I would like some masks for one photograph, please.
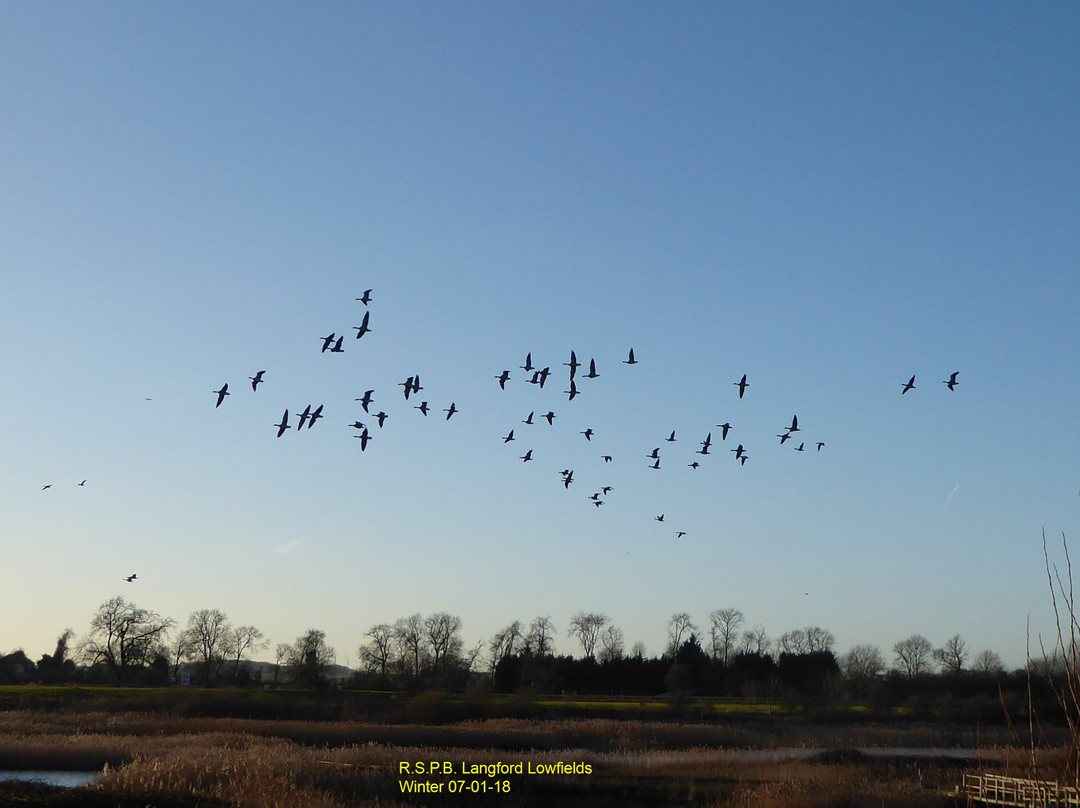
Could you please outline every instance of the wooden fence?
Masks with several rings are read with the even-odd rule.
[[[966,797],[969,804],[982,804],[990,806],[1014,806],[1018,808],[1080,808],[1080,789],[1061,785],[1055,782],[982,774],[964,774],[962,784],[951,796]]]

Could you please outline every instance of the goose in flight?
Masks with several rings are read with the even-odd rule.
[[[349,426],[356,429],[362,430],[366,429],[366,425],[359,421],[353,421],[355,422]]]
[[[660,465],[660,460],[657,456],[655,463],[648,467],[654,470],[660,470],[661,466]]]
[[[421,411],[421,412],[426,418],[428,411],[428,401],[422,401],[420,405],[413,407]]]
[[[816,443],[817,449],[817,451],[820,451],[825,445],[825,443],[820,441]]]
[[[534,370],[534,366],[532,364],[531,351],[527,355],[525,365],[519,367],[528,373]]]
[[[600,375],[596,372],[595,359],[590,359],[589,370],[590,371],[584,376],[591,379],[596,378]]]
[[[337,338],[336,332],[332,332],[330,335],[320,338],[323,340],[323,344],[321,352],[325,352],[328,350],[330,350]]]
[[[538,374],[538,382],[540,389],[543,389],[546,380],[550,374],[550,368],[545,366]]]
[[[385,420],[389,417],[385,412],[380,411],[375,417],[378,419],[378,427],[382,428]]]
[[[784,434],[776,436],[780,438],[780,445],[783,445],[791,436],[791,432],[785,432]]]
[[[368,430],[365,428],[362,433],[358,435],[352,436],[361,440],[361,451],[366,451],[366,447],[369,441],[372,439]]]
[[[330,350],[333,353],[344,353],[343,345],[343,341],[344,337],[342,336],[337,339],[334,345]]]
[[[549,425],[553,425],[553,420],[556,416],[553,411],[550,411],[541,417],[545,418],[548,421]]]
[[[299,416],[299,421],[297,427],[297,431],[303,428],[310,415],[311,410],[311,406],[309,404]]]
[[[635,358],[634,351],[632,347],[629,351],[628,359],[623,361],[623,363],[630,365],[636,364],[638,362]]]
[[[591,441],[591,437],[595,434],[592,428],[588,428],[579,434],[585,435],[586,440]]]
[[[532,458],[532,451],[530,448],[525,455],[519,458],[524,462],[529,462]]]
[[[659,447],[656,447],[651,453],[646,456],[649,459],[658,459],[659,455]]]
[[[573,470],[568,470],[563,476],[564,487],[568,490],[569,486],[573,481]]]
[[[745,389],[750,386],[747,382],[747,375],[743,374],[740,381],[733,383],[734,385],[739,387],[739,398],[742,399],[744,395]]]
[[[283,435],[285,431],[291,427],[288,422],[289,414],[288,409],[285,409],[281,423],[273,425],[278,429],[276,436],[279,438]]]
[[[137,574],[132,574],[130,575],[125,577],[124,579],[125,581],[130,583],[137,579]]]
[[[957,380],[958,372],[953,372],[948,380],[943,380],[942,383],[946,384],[949,390],[953,391],[958,383]]]
[[[664,520],[664,514],[657,515],[659,516],[654,517],[656,521],[661,522],[665,521]]]
[[[730,423],[726,422],[725,423],[717,426],[717,427],[722,429],[722,433],[721,437],[722,441],[725,440],[731,427]]]
[[[257,386],[264,381],[263,377],[266,371],[264,370],[259,370],[254,377],[248,377],[252,384],[252,390],[255,391],[257,390]]]
[[[915,379],[915,375],[913,375],[906,384],[902,385],[902,395],[906,394],[910,390],[916,388],[914,383]]]
[[[599,507],[605,504],[604,500],[600,500],[598,499],[593,501],[594,506]]]
[[[78,486],[83,487],[87,481],[88,480],[84,479],[78,485]]]
[[[536,411],[531,411],[526,419],[521,422],[530,425],[534,424],[533,418]]]
[[[52,484],[47,484],[43,486],[41,490],[43,491],[48,489],[52,487]]]
[[[682,537],[686,535],[686,531],[677,531],[676,536],[677,539]]]
[[[674,429],[670,434],[668,438],[665,439],[669,442],[675,442],[676,440],[676,432]]]
[[[514,431],[512,428],[506,437],[505,435],[502,442],[507,443],[514,440]]]
[[[602,458],[606,464],[612,462],[612,456],[608,455],[602,455]]]
[[[374,401],[372,397],[374,389],[365,391],[365,392],[362,398],[354,399],[360,402],[365,413],[369,412],[368,406]]]
[[[711,431],[707,436],[705,440],[701,442],[703,448],[701,454],[708,454],[708,450],[711,445]]]
[[[581,364],[577,361],[575,352],[572,349],[571,353],[570,362],[568,363],[562,363],[570,368],[570,379],[573,380],[575,376],[577,368]]]
[[[568,394],[569,397],[568,400],[571,401],[579,394],[579,392],[576,386],[576,382],[571,378],[570,385],[570,390],[563,392]]]
[[[700,463],[696,461],[694,461],[687,465],[692,469],[696,470],[700,467]]]
[[[735,453],[737,459],[741,459],[744,455],[744,448],[742,444],[739,444],[736,449],[730,450]]]
[[[307,426],[309,430],[315,423],[318,419],[323,417],[322,415],[323,405],[320,404],[314,411],[312,411],[309,417]]]
[[[231,395],[228,391],[228,383],[225,383],[221,389],[213,391],[217,396],[217,400],[215,406],[215,408],[220,406],[226,396]]]
[[[607,495],[614,490],[612,486],[603,486],[601,489],[602,494],[606,496]]]
[[[371,295],[372,289],[367,289],[360,298],[354,299],[361,302],[366,306],[369,304],[372,299]]]
[[[510,376],[509,370],[503,370],[501,374],[495,377],[498,381],[501,389],[505,390],[505,383],[509,380]]]
[[[443,411],[447,413],[446,420],[449,421],[453,414],[459,411],[456,407],[455,403],[453,401],[449,408],[444,408]]]
[[[797,416],[793,416],[791,427],[787,427],[788,432],[792,433],[800,431],[798,425]]]
[[[360,326],[352,328],[357,331],[356,339],[359,339],[371,331],[369,325],[370,311],[365,312],[365,313]]]
[[[744,453],[739,459],[742,465],[744,466],[748,457],[748,455]]]
[[[796,446],[795,450],[799,452],[803,452],[804,450],[804,444],[802,441],[797,448]]]

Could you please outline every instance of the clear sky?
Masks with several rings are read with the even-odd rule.
[[[953,634],[1022,665],[1028,615],[1034,635],[1052,627],[1040,536],[1078,535],[1080,508],[1076,423],[1080,229],[1080,4],[916,3],[7,3],[0,6],[0,396],[0,651],[48,652],[65,626],[83,634],[96,607],[117,593],[182,623],[196,609],[215,608],[283,643],[314,627],[353,665],[367,628],[417,612],[459,614],[469,647],[512,620],[551,615],[562,652],[577,650],[564,632],[575,611],[602,611],[651,654],[662,651],[669,616],[687,611],[704,631],[711,610],[734,605],[773,635],[811,624],[833,631],[839,652],[856,643],[892,644],[917,632],[939,645]],[[274,423],[322,403],[324,420],[276,439]],[[417,373],[432,411],[425,419],[398,384]],[[368,388],[389,417],[381,430],[355,400]],[[553,374],[541,391],[520,368],[527,354]],[[579,398],[567,401],[569,351],[577,351]],[[328,333],[345,334],[344,353],[319,352]],[[374,438],[363,453],[350,423],[359,418]],[[797,413],[801,432],[781,447],[779,437]],[[751,459],[739,466],[730,450],[742,442]],[[353,339],[366,309],[372,332]],[[588,496],[613,485],[600,508]],[[593,357],[600,377],[581,379]],[[710,455],[694,455],[711,431]],[[660,470],[645,457],[660,446]]]

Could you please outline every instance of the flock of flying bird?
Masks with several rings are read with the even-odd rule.
[[[526,374],[524,381],[542,390],[552,374],[551,366],[537,367],[530,351],[519,368]],[[568,389],[563,391],[571,402],[580,395],[578,370],[584,366],[572,349],[568,362],[561,363],[568,369]],[[308,404],[299,415],[295,427],[297,433],[306,428],[311,429],[323,415],[324,406]],[[360,403],[364,413],[374,418],[381,430],[389,416],[385,411],[371,412],[375,390],[369,389],[355,401]],[[321,352],[344,353],[344,335],[332,332],[319,338],[322,342]],[[419,374],[413,374],[397,385],[402,387],[405,402],[423,390]],[[349,425],[356,429],[361,451],[366,450],[373,437],[367,425],[358,419]],[[797,415],[793,415],[791,421],[777,437],[781,446],[801,432]],[[596,509],[605,504],[607,495],[614,491],[613,486],[605,485],[587,497]],[[295,426],[290,422],[290,412],[286,407],[279,423],[274,424],[278,439]],[[370,332],[370,310],[365,310],[360,326],[352,326],[357,341]],[[704,458],[711,454],[713,434],[710,430],[694,454]],[[660,446],[645,455],[651,470],[661,470]],[[589,358],[587,372],[580,373],[580,378],[592,380],[600,377],[595,358]],[[744,444],[740,443],[731,451],[740,465],[745,465],[750,456]],[[565,468],[559,474],[564,488],[568,490],[575,481],[573,469]],[[743,400],[750,385],[744,373],[739,380],[732,383],[738,390],[738,398]],[[505,369],[493,376],[502,391],[511,379],[511,370]],[[729,421],[716,425],[721,443],[726,441],[733,426]],[[215,407],[219,407],[230,393],[226,383],[213,392],[217,397]],[[264,381],[265,369],[248,378],[254,392]],[[942,382],[952,391],[957,387],[958,371]],[[901,396],[915,389],[915,375],[902,385]],[[428,400],[412,406],[426,417],[431,409]],[[452,401],[449,407],[442,409],[448,422],[459,410]],[[557,416],[553,409],[538,416],[552,426]],[[372,299],[372,290],[368,289],[357,300],[367,308]],[[633,367],[638,361],[632,348],[622,363]],[[534,460],[534,450],[530,447],[518,459],[526,463]],[[534,409],[521,422],[527,426],[536,423],[537,413]],[[590,443],[596,432],[590,427],[579,433]],[[513,428],[502,439],[504,444],[518,439]],[[695,457],[687,465],[694,470],[700,468],[701,462]],[[676,431],[672,430],[664,441],[676,443]],[[794,450],[803,453],[807,444],[801,440]],[[816,450],[821,451],[825,446],[824,441],[815,441]],[[604,463],[612,462],[612,455],[601,454]],[[654,516],[657,522],[664,522],[665,514]],[[687,534],[680,530],[675,535],[679,539]]]

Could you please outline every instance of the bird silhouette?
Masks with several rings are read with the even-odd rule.
[[[323,405],[319,405],[314,411],[312,411],[309,417],[307,426],[309,430],[315,423],[318,419],[323,417],[322,415]]]
[[[798,447],[794,449],[799,452],[803,452],[804,450],[804,443],[801,442]]]
[[[288,422],[289,414],[288,409],[285,409],[281,423],[273,425],[278,429],[276,437],[280,438],[287,429],[291,428]]]
[[[382,428],[385,420],[389,417],[385,412],[380,411],[375,417],[378,419],[378,427]]]
[[[370,312],[365,312],[365,313],[360,326],[352,328],[357,331],[356,339],[359,339],[371,331],[369,324]]]
[[[88,480],[84,479],[78,485],[78,486],[83,487],[87,481]]]
[[[553,424],[553,420],[556,416],[553,411],[550,411],[541,417],[545,418],[548,422],[550,426]]]
[[[543,389],[546,380],[550,374],[550,367],[546,367],[539,371],[538,378],[538,383],[540,388]]]
[[[414,377],[410,376],[404,382],[397,384],[404,387],[404,397],[407,401],[412,391],[412,386],[414,382]]]
[[[362,302],[366,307],[372,299],[371,295],[372,289],[367,289],[360,298],[356,298],[356,300]]]
[[[228,391],[228,383],[225,383],[221,389],[213,391],[217,396],[217,400],[215,406],[215,408],[219,407],[223,401],[226,396],[231,395]]]
[[[791,426],[787,427],[788,432],[792,433],[800,431],[798,425],[797,416],[793,416],[792,422]]]
[[[608,494],[614,490],[613,486],[603,486],[601,489],[602,494],[606,496]]]
[[[686,535],[686,531],[677,531],[676,536],[677,539],[682,537]]]
[[[252,390],[255,391],[257,390],[257,386],[264,381],[263,377],[266,371],[264,370],[259,370],[254,377],[248,377],[252,384]]]
[[[527,355],[525,365],[519,367],[525,371],[529,372],[535,369],[532,364],[531,351]]]
[[[505,383],[509,380],[510,376],[509,370],[503,370],[501,374],[495,377],[498,381],[501,389],[505,389]]]
[[[573,470],[568,470],[563,476],[564,487],[568,490],[569,486],[573,481]]]
[[[739,387],[739,398],[742,399],[744,395],[745,390],[749,385],[747,382],[747,375],[743,374],[740,381],[732,384]]]
[[[309,404],[305,409],[300,415],[298,420],[297,431],[301,430],[304,426],[310,415],[311,410],[311,406]]]
[[[575,352],[572,349],[571,353],[570,362],[568,363],[562,363],[570,368],[570,379],[573,380],[575,376],[577,367],[581,364],[577,361]]]
[[[666,440],[669,442],[675,442],[676,440],[676,431],[674,430],[670,433],[669,437]]]
[[[657,515],[659,516],[654,517],[656,521],[661,522],[665,521],[664,520],[664,514]]]
[[[420,405],[413,407],[421,411],[421,412],[426,418],[428,411],[428,401],[422,401]]]
[[[748,455],[744,453],[739,459],[742,465],[744,466],[748,458]]]
[[[915,388],[914,382],[915,380],[915,375],[913,375],[906,384],[902,385],[902,395],[906,394],[910,390]]]
[[[659,447],[655,447],[646,457],[649,459],[658,459],[659,455]]]
[[[511,429],[508,434],[508,435],[503,438],[503,443],[507,443],[514,440],[514,431],[515,430]]]
[[[369,412],[368,406],[374,401],[372,397],[374,389],[365,391],[365,392],[362,398],[354,399],[360,402],[365,413]]]
[[[587,440],[591,441],[591,437],[595,434],[591,427],[586,429],[586,430],[580,433],[584,435]]]
[[[703,454],[708,454],[708,450],[711,445],[711,432],[709,432],[705,440],[701,442],[703,448],[701,452]]]
[[[360,435],[354,435],[354,437],[360,439],[361,443],[361,451],[366,451],[367,444],[372,439],[368,430],[367,431],[366,427]]]
[[[533,450],[529,449],[525,455],[519,458],[524,462],[529,462],[532,458],[532,454]]]
[[[449,408],[444,408],[443,411],[447,413],[446,420],[449,421],[453,414],[459,411],[456,407],[455,403],[453,401]]]
[[[722,433],[721,437],[722,441],[726,439],[728,433],[732,427],[731,427],[730,423],[725,422],[725,423],[720,425],[716,425],[717,427],[722,429]]]
[[[817,449],[817,451],[820,451],[825,445],[825,443],[820,441],[816,443]]]
[[[949,390],[953,391],[958,383],[957,380],[958,372],[953,372],[948,380],[943,380],[943,383],[946,384]]]
[[[612,462],[612,456],[608,455],[602,455],[602,458],[606,464]]]
[[[634,351],[632,347],[629,351],[628,359],[623,361],[623,363],[630,365],[636,364],[638,362],[635,358]]]
[[[52,487],[52,484],[47,484],[43,486],[41,490],[43,491],[48,489]]]
[[[336,333],[332,332],[330,335],[320,338],[323,340],[323,344],[321,352],[325,352],[331,348],[335,341],[337,337]]]
[[[660,465],[660,459],[657,457],[655,463],[648,467],[654,470],[660,470],[661,466]]]
[[[366,428],[365,424],[359,421],[354,421],[350,426],[353,428],[362,430]]]
[[[597,507],[599,507],[605,504],[604,500],[594,500],[592,504]]]
[[[790,432],[785,432],[784,434],[776,436],[780,438],[780,445],[783,445],[791,436]]]
[[[687,465],[689,466],[689,467],[695,470],[699,468],[700,464],[696,461],[694,461]]]
[[[590,359],[589,370],[590,371],[584,376],[591,379],[596,378],[600,375],[596,371],[595,359]]]
[[[334,347],[330,349],[332,353],[344,353],[343,342],[344,336],[338,338],[334,345]]]
[[[137,576],[137,574],[133,574],[129,575],[124,578],[125,581],[130,583],[136,580]]]
[[[523,423],[530,425],[534,423],[533,419],[535,411],[531,411],[526,419],[523,420]]]
[[[576,382],[571,378],[570,385],[570,390],[563,392],[568,394],[568,400],[571,401],[579,394],[579,392],[576,386]]]
[[[744,453],[744,448],[742,444],[739,444],[736,449],[730,450],[735,453],[737,459],[741,459]]]

